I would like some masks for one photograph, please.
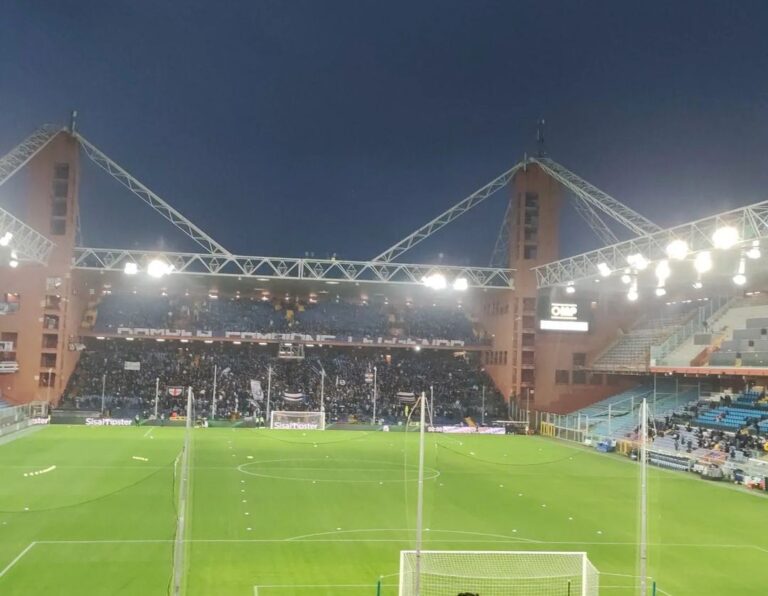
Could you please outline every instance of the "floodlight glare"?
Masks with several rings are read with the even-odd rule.
[[[602,277],[607,277],[611,275],[611,270],[607,263],[602,262],[597,265],[597,267],[599,272]]]
[[[14,259],[12,259],[9,261],[9,265],[11,268],[15,268],[18,267],[19,263],[18,260]]]
[[[689,251],[689,247],[687,242],[681,239],[677,239],[670,242],[666,248],[666,253],[669,258],[675,260],[681,260],[685,259]]]
[[[570,294],[574,294],[575,292],[575,287],[572,285],[567,285],[565,289],[566,293]]]
[[[657,287],[655,291],[656,296],[661,297],[665,295],[666,293],[666,289],[663,287]]]
[[[12,238],[13,238],[13,234],[11,232],[7,231],[1,238],[0,236],[0,246],[5,247],[9,245]]]
[[[761,252],[758,239],[752,242],[752,247],[746,252],[746,256],[751,259],[759,259],[761,256]]]
[[[649,262],[642,254],[639,253],[631,255],[627,256],[627,261],[631,266],[640,271],[646,269],[649,263]]]
[[[124,273],[127,275],[134,275],[138,273],[138,265],[133,262],[129,262],[125,264],[124,269]]]
[[[156,278],[160,278],[167,274],[171,272],[172,266],[163,261],[159,259],[154,259],[148,264],[147,268],[147,272],[149,276]]]
[[[715,248],[724,250],[733,247],[739,240],[739,233],[737,229],[731,226],[726,226],[716,229],[712,236],[712,240]]]
[[[632,289],[628,292],[627,296],[628,300],[633,302],[637,300],[638,298],[638,293],[636,290]]]
[[[712,266],[712,262],[711,253],[707,251],[702,251],[695,256],[694,262],[694,266],[695,270],[699,273],[705,273],[711,270]]]
[[[697,280],[697,281],[693,283],[693,288],[699,290],[697,289],[701,289],[703,286],[702,282],[699,280]]]
[[[732,279],[735,284],[740,286],[745,284],[747,280],[745,275],[745,271],[746,265],[744,257],[740,257],[739,264],[737,272]]]
[[[436,273],[431,275],[423,277],[422,282],[428,287],[433,289],[440,290],[446,288],[447,284],[446,278],[442,274]]]
[[[670,276],[671,271],[667,260],[661,260],[657,265],[655,269],[655,273],[658,279],[661,284]]]
[[[621,278],[622,283],[627,284],[629,284],[631,281],[631,276],[627,274],[623,274]]]
[[[468,279],[461,277],[454,279],[453,285],[453,289],[457,291],[466,291],[468,288]]]

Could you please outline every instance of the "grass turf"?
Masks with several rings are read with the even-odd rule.
[[[186,553],[186,594],[253,596],[258,585],[258,596],[374,594],[376,581],[382,576],[384,596],[396,595],[399,550],[414,547],[417,449],[416,433],[321,432],[203,429],[194,431]],[[169,592],[176,514],[173,466],[183,443],[183,428],[102,428],[53,426],[0,446],[0,594],[114,594],[161,595]],[[425,548],[480,550],[585,550],[601,573],[601,594],[631,594],[637,555],[637,466],[623,459],[536,437],[429,435],[427,440],[425,498]],[[650,571],[663,594],[765,594],[768,578],[768,500],[700,480],[693,476],[653,469],[650,475]]]

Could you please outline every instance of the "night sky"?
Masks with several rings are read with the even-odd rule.
[[[768,198],[768,3],[763,2],[407,1],[322,0],[300,1],[25,1],[5,2],[0,29],[0,152],[6,152],[43,122],[66,122],[71,108],[80,110],[79,127],[85,136],[235,253],[298,257],[311,250],[318,257],[370,258],[535,150],[536,120],[547,119],[546,143],[552,157],[664,227]],[[94,246],[194,249],[193,245],[90,163],[84,163],[82,199],[84,244]],[[436,260],[487,265],[506,199],[500,194],[405,256],[402,261]],[[581,222],[571,217],[563,227],[565,254],[595,248],[598,244]],[[17,182],[0,191],[0,204],[12,205]]]

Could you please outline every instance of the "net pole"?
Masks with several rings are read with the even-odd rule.
[[[640,410],[641,412],[641,440],[640,444],[641,448],[640,452],[641,462],[640,477],[641,481],[640,508],[640,533],[639,556],[639,567],[640,589],[639,594],[642,596],[647,596],[647,437],[648,433],[647,406],[647,399],[643,398]]]
[[[189,485],[188,479],[189,473],[189,455],[191,440],[192,416],[192,388],[188,386],[187,405],[187,413],[184,442],[182,453],[180,476],[176,533],[174,544],[173,563],[173,586],[172,595],[177,596],[182,595],[182,588],[184,569],[184,537],[186,526],[186,510]]]
[[[424,477],[424,456],[425,434],[425,401],[426,397],[423,391],[421,395],[419,450],[418,481],[416,532],[416,563],[415,596],[419,596],[420,584],[421,553],[423,545],[423,499]]]
[[[377,410],[377,368],[375,365],[373,368],[373,421],[372,421],[375,426],[377,418],[376,416]]]
[[[213,388],[211,408],[211,416],[212,420],[215,420],[217,407],[217,364],[214,365],[213,384]]]
[[[268,368],[268,377],[267,400],[267,417],[270,421],[270,429],[272,425],[271,418],[271,387],[272,373],[272,369],[271,364]]]
[[[482,391],[481,420],[481,425],[485,427],[485,386],[483,383],[482,387]]]
[[[158,417],[159,395],[159,377],[157,377],[156,380],[155,392],[154,409],[154,416],[156,420]]]

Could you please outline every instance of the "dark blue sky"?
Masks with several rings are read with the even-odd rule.
[[[533,146],[536,119],[547,118],[548,149],[554,158],[660,224],[667,225],[768,198],[768,43],[766,2],[713,2],[379,1],[347,0],[215,2],[29,0],[6,3],[0,26],[0,152],[10,148],[43,121],[65,122],[71,107],[80,110],[80,128],[87,137],[230,249],[240,254],[299,255],[310,249],[320,257],[334,251],[347,258],[370,258],[520,159]],[[91,165],[85,173],[82,193],[85,242],[92,246],[192,247],[165,223],[152,224],[149,210]],[[504,206],[500,195],[401,260],[431,260],[442,250],[454,261],[487,263]],[[570,253],[596,246],[581,223],[565,224],[565,250]]]

